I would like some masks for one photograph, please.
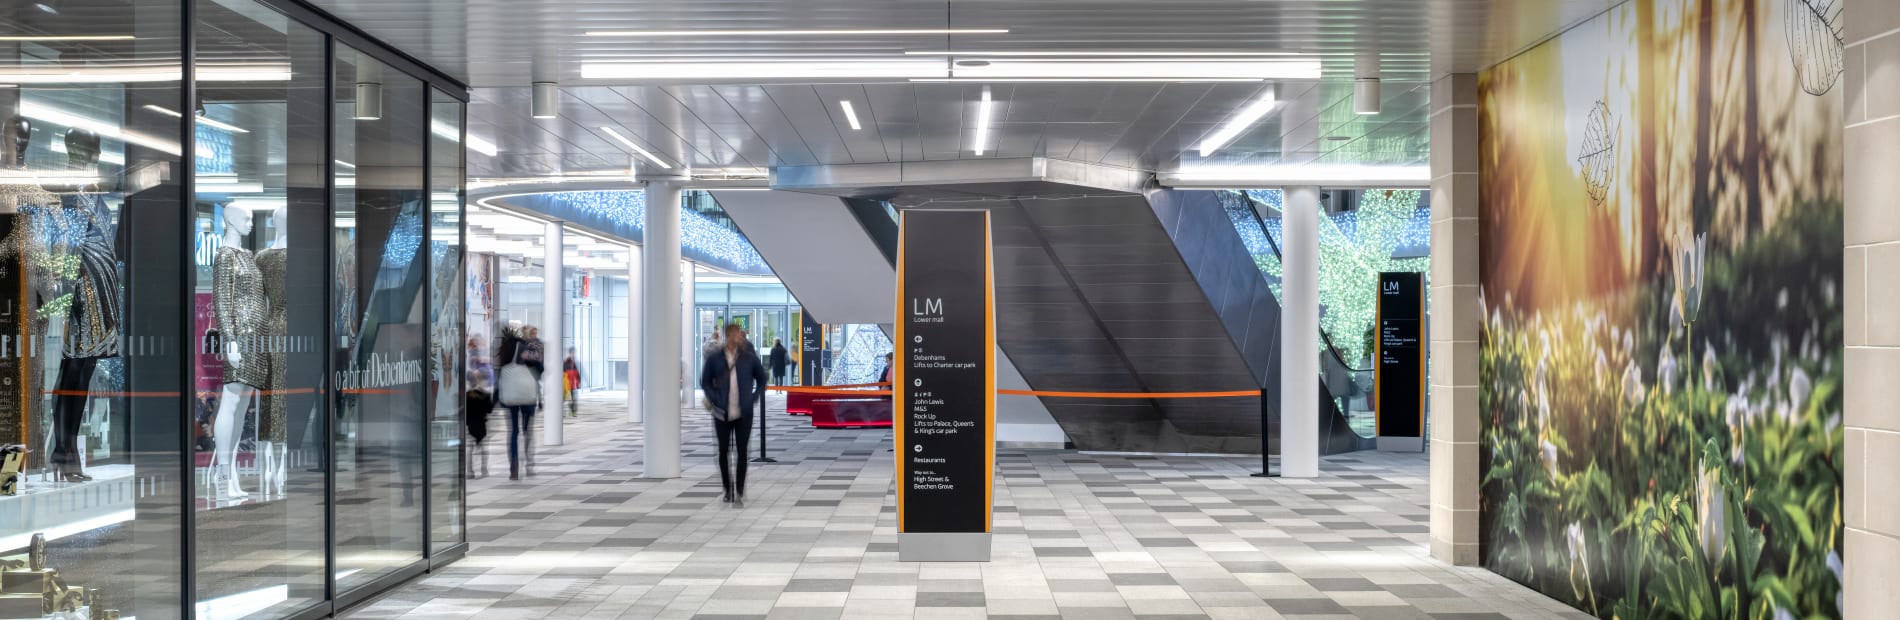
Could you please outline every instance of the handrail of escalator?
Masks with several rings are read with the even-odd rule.
[[[1257,209],[1253,207],[1254,199],[1243,191],[1241,195],[1247,200],[1249,206],[1248,211],[1260,227],[1263,236],[1274,254],[1275,258],[1283,260],[1283,254],[1274,239],[1267,231],[1264,220]],[[1372,368],[1361,369],[1347,363],[1324,329],[1320,329],[1319,334],[1324,344],[1326,350],[1337,364],[1350,372],[1372,372]]]

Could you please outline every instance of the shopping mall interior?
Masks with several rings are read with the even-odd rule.
[[[1900,156],[1900,1],[1857,0],[18,0],[0,5],[0,619],[117,620],[216,619],[1485,618],[1893,618],[1900,596],[1900,488],[1900,409],[1874,390],[1900,374],[1900,281]]]

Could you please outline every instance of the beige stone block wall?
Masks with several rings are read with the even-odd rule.
[[[1436,559],[1458,565],[1478,564],[1479,432],[1477,340],[1482,318],[1478,302],[1478,166],[1477,83],[1476,74],[1450,74],[1435,80],[1431,92],[1432,245],[1431,330],[1430,527],[1431,553]]]
[[[1896,405],[1892,386],[1900,377],[1900,0],[1855,0],[1847,6],[1844,20],[1846,47],[1844,159],[1845,163],[1845,335],[1846,339],[1844,400],[1846,433],[1845,516],[1846,616],[1851,619],[1893,618],[1900,608],[1900,487],[1892,482],[1900,473],[1900,405]]]

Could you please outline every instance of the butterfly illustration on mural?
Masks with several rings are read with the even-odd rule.
[[[1841,27],[1843,0],[1786,0],[1785,25],[1789,51],[1803,90],[1812,95],[1823,95],[1832,89],[1844,72],[1845,47]]]

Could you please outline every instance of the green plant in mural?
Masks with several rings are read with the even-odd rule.
[[[1483,434],[1483,505],[1490,568],[1600,616],[1621,618],[1777,618],[1840,613],[1842,530],[1842,350],[1822,343],[1840,342],[1842,325],[1837,284],[1826,269],[1843,258],[1838,245],[1814,241],[1837,237],[1843,213],[1838,203],[1800,206],[1801,215],[1730,250],[1703,255],[1700,292],[1701,306],[1690,311],[1697,329],[1691,339],[1688,320],[1619,326],[1617,317],[1662,317],[1687,299],[1657,280],[1594,307],[1579,304],[1569,311],[1522,316],[1509,299],[1490,300],[1480,355],[1481,409],[1488,418]]]

